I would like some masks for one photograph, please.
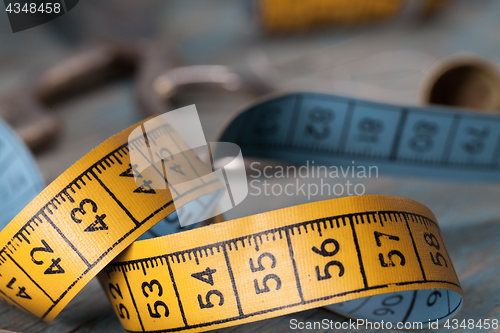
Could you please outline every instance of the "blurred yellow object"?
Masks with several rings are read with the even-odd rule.
[[[283,32],[305,30],[320,26],[335,24],[354,24],[384,20],[395,16],[406,7],[411,7],[410,11],[416,11],[416,16],[420,15],[425,16],[429,15],[438,10],[451,0],[420,0],[416,1],[404,0],[312,0],[305,1],[295,0],[259,0],[258,5],[259,16],[265,29],[270,32]]]

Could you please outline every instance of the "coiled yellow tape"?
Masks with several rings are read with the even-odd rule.
[[[153,332],[212,329],[271,317],[295,311],[342,302],[345,309],[335,309],[351,317],[391,321],[443,321],[455,315],[463,307],[463,294],[434,215],[426,207],[407,199],[385,196],[363,196],[324,201],[274,211],[172,235],[136,242],[119,256],[136,238],[174,210],[172,202],[176,201],[177,208],[222,187],[209,168],[189,151],[177,133],[165,123],[131,140],[129,135],[141,122],[106,141],[76,163],[51,184],[21,212],[0,234],[0,298],[48,321],[52,320],[88,281],[100,272],[99,278],[125,330]],[[317,126],[304,133],[328,132],[335,114],[327,115],[332,105],[337,113],[344,103],[349,106],[344,123],[348,127],[355,124],[357,110],[349,100],[318,94],[290,94],[255,106],[234,120],[234,128],[244,128],[252,137],[248,145],[269,151],[277,148],[281,136],[301,139],[285,128],[300,129],[297,125],[303,113]],[[152,190],[136,184],[129,153],[142,145],[161,144],[187,151],[163,162],[164,169],[174,162],[182,171],[177,179],[165,179],[171,190]],[[412,111],[405,110],[400,121],[391,120],[396,129],[387,131],[399,141],[406,126],[413,126]],[[391,144],[387,160],[397,163],[399,147]],[[181,191],[174,185],[193,178],[200,181]],[[241,142],[243,130],[221,136],[237,135]],[[415,115],[433,119],[419,110]],[[369,142],[388,144],[388,139]],[[283,108],[294,110],[291,118]],[[456,139],[460,130],[450,132]],[[452,115],[455,128],[460,125]],[[364,105],[359,112],[367,112]]]
[[[141,191],[130,174],[131,169],[129,151],[135,148],[127,143],[128,136],[137,125],[119,133],[94,149],[66,171],[46,188],[6,226],[0,234],[0,294],[3,299],[47,321],[52,320],[86,283],[100,271],[115,257],[143,233],[174,210],[173,199],[179,206],[220,188],[217,178],[207,179],[196,187],[172,193],[168,190],[158,190],[151,192]],[[183,167],[199,170],[208,168],[191,152],[186,152],[184,161],[180,161]],[[163,127],[152,130],[154,136],[168,145],[176,134]],[[138,146],[143,143],[141,135],[136,141]],[[182,140],[177,137],[176,142],[182,145]]]

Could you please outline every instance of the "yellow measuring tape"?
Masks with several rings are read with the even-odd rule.
[[[211,329],[263,319],[316,307],[385,293],[434,288],[451,293],[462,293],[434,215],[425,207],[413,201],[397,197],[383,196],[363,196],[317,202],[265,213],[151,240],[136,242],[100,274],[100,280],[126,331],[169,331]],[[428,317],[429,313],[412,314],[412,307],[405,306],[400,321],[425,321],[448,317],[461,307],[461,300],[435,317]],[[396,296],[385,306],[381,306],[378,311],[407,304],[411,297],[402,304],[403,296]],[[415,308],[426,306],[427,296]]]
[[[180,233],[137,242],[125,250],[132,242],[160,220],[174,211],[174,199],[177,208],[220,189],[222,185],[207,166],[190,150],[163,160],[162,166],[179,170],[177,179],[164,179],[170,186],[165,190],[151,189],[146,178],[141,186],[134,179],[134,166],[130,161],[131,152],[140,151],[143,145],[164,145],[178,151],[186,150],[183,140],[167,123],[147,130],[130,140],[129,136],[142,122],[110,138],[85,156],[52,183],[12,220],[0,235],[0,298],[48,321],[52,320],[91,278],[97,274],[125,330],[147,332],[194,330],[199,331],[254,321],[319,306],[342,302],[344,308],[334,309],[351,317],[396,322],[416,322],[443,321],[455,315],[463,307],[463,294],[434,215],[424,206],[408,199],[386,196],[359,196],[311,203],[247,217]],[[280,134],[276,122],[286,127],[297,123],[301,116],[292,104],[296,117],[278,119],[287,114],[276,109],[277,104],[284,107],[291,101],[301,100],[302,106],[315,100],[322,105],[335,102],[337,110],[342,99],[327,100],[328,95],[292,95],[260,103],[235,119],[222,136],[245,134],[240,130],[229,133],[246,123],[249,136],[262,137],[255,142],[249,137],[248,145],[278,147],[263,139],[262,130],[271,136]],[[324,126],[331,119],[313,107],[313,123],[322,119]],[[407,110],[404,121],[395,122],[396,134],[413,120]],[[182,188],[175,185],[196,178],[198,182]],[[390,160],[398,161],[391,145]],[[310,131],[327,131],[321,126]],[[143,156],[151,163],[153,156]]]

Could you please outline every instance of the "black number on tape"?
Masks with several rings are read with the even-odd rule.
[[[165,162],[169,162],[171,158],[172,163],[174,160],[174,155],[166,148],[161,148],[159,153],[159,155],[157,151],[155,154],[159,161],[160,160],[161,160]],[[168,168],[176,172],[185,176],[185,174],[182,170],[180,165],[174,162],[173,165]],[[167,153],[171,157],[167,158]]]
[[[430,307],[434,305],[437,302],[438,298],[442,296],[441,292],[439,291],[435,291],[431,293],[427,299],[427,306]]]
[[[485,141],[488,137],[490,133],[490,129],[485,126],[482,130],[475,128],[471,127],[467,127],[466,132],[473,137],[472,139],[464,143],[463,143],[462,147],[468,154],[472,155],[476,155],[480,153],[484,150],[485,145]]]
[[[321,250],[318,250],[317,247],[312,247],[312,251],[324,257],[334,256],[340,249],[339,243],[334,239],[328,238],[322,242],[321,246]],[[316,265],[315,269],[318,282],[319,281],[328,279],[333,278],[329,271],[330,266],[335,266],[339,267],[339,272],[338,276],[340,277],[344,275],[344,267],[342,263],[338,261],[334,260],[327,263],[324,268],[324,277],[320,273],[320,267]],[[333,244],[335,247],[333,251],[327,251],[325,247],[329,244]]]
[[[272,291],[267,284],[267,280],[271,279],[275,280],[277,284],[276,289],[278,291],[281,287],[281,281],[279,277],[275,274],[269,274],[264,277],[262,282],[263,288],[260,288],[258,280],[254,278],[254,285],[256,294],[259,294]],[[270,258],[272,261],[271,265],[271,269],[275,268],[277,263],[275,256],[268,252],[264,252],[258,257],[257,262],[258,266],[255,268],[254,262],[252,258],[249,259],[249,264],[251,271],[255,273],[255,272],[262,271],[266,269],[262,263],[262,258],[266,257]]]
[[[181,165],[174,163],[173,166],[172,166],[168,168],[178,173],[183,175],[183,176],[185,175],[181,168]]]
[[[51,259],[52,261],[51,265],[44,271],[44,274],[58,274],[65,273],[65,270],[58,264],[61,262],[61,258],[57,258],[55,259]]]
[[[266,270],[262,263],[262,259],[265,257],[267,257],[271,259],[272,261],[271,268],[274,268],[276,265],[276,259],[271,253],[265,252],[258,257],[257,261],[258,267],[256,267],[255,268],[254,263],[252,258],[249,259],[249,263],[251,271],[254,272]]]
[[[122,177],[128,177],[143,178],[143,177],[137,170],[138,165],[136,164],[129,164],[129,166],[124,172],[120,173],[121,178]],[[147,180],[143,180],[143,184],[137,188],[132,192],[137,193],[144,193],[157,194],[154,190],[151,185],[153,181]]]
[[[400,259],[400,265],[403,266],[405,265],[406,261],[404,256],[400,251],[396,250],[390,250],[387,256],[387,262],[386,262],[383,254],[379,252],[379,260],[382,267],[394,267],[395,263],[393,262],[392,257],[395,255],[399,257]],[[378,232],[379,231],[374,231],[375,240],[378,247],[381,247],[382,245],[380,238],[383,236],[387,237],[390,240],[398,241],[401,239],[397,236],[391,235]]]
[[[194,273],[191,275],[192,277],[197,279],[212,286],[214,285],[213,277],[212,275],[217,272],[216,271],[215,269],[210,269],[208,266],[205,271]]]
[[[28,299],[32,299],[26,292],[26,288],[24,287],[18,287],[19,289],[18,293],[15,295],[18,297]],[[17,278],[13,277],[6,286],[7,288],[12,289],[13,289],[13,285],[16,281],[16,279]]]
[[[373,314],[377,315],[378,316],[383,316],[389,314],[394,314],[394,311],[392,309],[388,308],[377,308],[379,309],[374,310]]]
[[[403,301],[403,296],[401,295],[395,295],[387,297],[382,301],[383,308],[378,308],[373,311],[373,315],[374,314],[378,316],[383,316],[389,314],[394,314],[395,312],[390,308],[399,304]]]
[[[142,178],[142,175],[136,170],[138,166],[138,164],[129,164],[129,167],[124,172],[120,173],[120,176],[123,177],[129,177]]]
[[[319,266],[315,266],[318,281],[324,280],[332,278],[332,276],[329,271],[329,267],[334,266],[340,267],[339,268],[339,272],[338,276],[341,277],[344,275],[344,266],[338,261],[330,261],[325,265],[324,270],[325,275],[323,276],[320,275],[320,271]]]
[[[149,180],[143,180],[143,184],[137,188],[132,192],[137,193],[141,193],[156,194],[156,192],[151,185],[153,181]]]
[[[173,155],[169,149],[168,151],[168,149],[164,147],[160,149],[159,153],[157,152],[155,152],[155,154],[158,159],[158,160],[162,160],[165,162],[167,162],[171,160],[169,159],[174,159]],[[169,157],[166,156],[168,155]]]
[[[254,279],[254,285],[256,294],[262,294],[260,293],[270,292],[271,290],[267,284],[268,280],[272,279],[276,281],[277,285],[276,286],[276,290],[280,289],[282,284],[280,278],[275,274],[269,274],[264,277],[262,284],[263,284],[263,288],[260,288],[257,279]]]
[[[121,302],[119,305],[115,305],[118,314],[120,318],[125,319],[125,316],[123,311],[125,311],[126,315],[126,319],[130,319],[129,313],[126,307]]]
[[[377,246],[380,247],[382,246],[380,238],[381,236],[385,236],[388,237],[389,240],[393,240],[398,241],[401,239],[397,236],[395,236],[378,232],[379,231],[375,231],[374,234]]]
[[[430,233],[424,233],[424,238],[427,244],[430,246],[435,247],[438,251],[440,248],[440,246],[438,241],[434,234]]]
[[[383,132],[384,126],[383,122],[381,120],[368,117],[363,117],[358,123],[358,128],[361,133],[356,137],[358,141],[372,143],[378,142],[379,135]]]
[[[25,287],[19,287],[19,290],[17,294],[15,295],[18,297],[28,299],[32,299],[26,292],[26,291]]]
[[[439,252],[437,252],[435,258],[432,252],[430,252],[431,259],[434,265],[436,265],[443,266],[443,265],[440,259],[442,259],[444,262],[445,267],[449,267],[447,265],[447,263],[443,255]]]
[[[155,284],[158,288],[158,296],[162,296],[163,292],[163,289],[158,280],[154,279],[149,282],[151,283],[143,282],[141,288],[143,293],[145,297],[149,297],[149,295],[146,291],[146,286],[152,294],[153,291],[153,286],[155,286]]]
[[[274,135],[278,131],[279,127],[280,119],[282,112],[281,108],[275,106],[267,109],[260,113],[260,120],[253,129],[254,133],[262,135]]]
[[[405,259],[404,255],[399,251],[397,250],[391,250],[388,254],[388,261],[386,264],[384,257],[382,253],[379,253],[379,260],[381,264],[382,267],[393,267],[396,265],[395,264],[392,259],[393,256],[395,255],[399,257],[400,259],[400,265],[403,266],[404,266],[406,262]]]
[[[436,252],[435,256],[432,252],[429,252],[430,254],[431,259],[434,265],[436,265],[443,266],[443,262],[445,267],[448,267],[447,262],[443,255],[439,252]],[[424,238],[426,242],[429,246],[435,247],[438,250],[440,250],[440,246],[438,241],[434,234],[430,233],[424,233]]]
[[[427,152],[433,148],[434,144],[434,137],[438,132],[439,127],[436,123],[423,120],[416,122],[413,128],[413,133],[415,134],[409,141],[409,147],[416,152],[421,153]]]
[[[161,307],[165,308],[163,312],[165,317],[169,317],[169,310],[167,305],[162,301],[159,300],[154,302],[152,309],[150,303],[147,303],[147,306],[150,317],[155,318],[159,318],[162,316],[157,308]],[[163,289],[161,285],[158,280],[154,279],[149,282],[143,282],[141,286],[142,291],[145,297],[147,298],[150,296],[146,290],[147,287],[150,293],[154,293],[154,286],[157,286],[158,290],[157,296],[159,297],[163,295]]]
[[[171,213],[173,214],[169,214],[166,218],[165,216],[165,221],[170,224],[175,223],[179,222],[178,221],[178,217],[176,213]]]
[[[219,298],[219,306],[222,306],[224,303],[224,299],[223,295],[220,291],[216,290],[211,290],[206,294],[205,299],[206,303],[203,302],[202,295],[198,293],[197,298],[199,303],[200,309],[212,308],[214,305],[210,300],[210,295],[217,295]],[[213,286],[214,284],[213,274],[216,273],[216,269],[210,269],[208,266],[204,271],[191,274],[192,277],[198,280]]]
[[[309,135],[318,140],[326,139],[330,134],[331,130],[329,124],[334,120],[334,114],[332,110],[325,108],[319,107],[315,107],[309,112],[308,117],[310,121],[307,125],[305,129],[305,134]]]
[[[148,302],[147,306],[149,313],[149,315],[153,318],[159,318],[162,316],[161,315],[158,310],[158,307],[163,307],[164,309],[164,316],[167,317],[169,316],[169,310],[166,304],[162,301],[156,301],[153,306],[154,310],[154,313],[153,310],[152,310],[150,305]]]
[[[16,279],[17,278],[13,277],[6,286],[7,288],[12,289],[13,289],[12,287],[16,280]]]
[[[42,239],[41,242],[43,246],[44,247],[36,247],[31,250],[30,255],[33,262],[37,265],[42,265],[45,263],[41,260],[36,260],[35,258],[35,254],[36,252],[40,252],[55,253],[45,240]],[[60,274],[65,273],[65,270],[60,266],[61,258],[52,258],[51,260],[52,262],[50,266],[44,271],[44,274]]]
[[[115,304],[116,311],[118,316],[123,319],[130,319],[129,313],[127,309],[124,304],[120,303],[119,304]],[[114,292],[123,300],[123,296],[119,286],[117,282],[116,286],[109,282],[108,286],[110,293],[114,299],[118,299],[117,298],[114,293]]]
[[[334,256],[339,250],[340,249],[339,244],[335,239],[327,238],[329,239],[324,240],[321,245],[321,250],[318,250],[317,247],[312,247],[312,251],[322,256],[326,257],[330,256]],[[329,244],[333,244],[336,248],[332,251],[328,251],[327,252],[326,247]]]
[[[210,296],[215,295],[219,296],[219,304],[217,305],[222,306],[224,303],[224,299],[223,295],[220,291],[216,290],[211,290],[205,295],[206,304],[203,303],[202,297],[199,293],[197,298],[199,303],[200,309],[210,308],[214,307],[214,305],[210,300]]]
[[[123,299],[123,297],[120,289],[118,284],[116,284],[116,288],[112,283],[109,283],[108,287],[109,287],[110,292],[113,298],[116,299],[116,297],[113,292],[114,291],[116,292],[119,297]]]
[[[78,224],[83,221],[75,215],[78,213],[82,215],[86,215],[87,211],[83,208],[87,204],[91,204],[92,212],[96,213],[98,209],[97,204],[93,200],[85,198],[81,201],[78,207],[73,209],[70,214],[73,221]],[[84,232],[92,232],[100,230],[108,230],[108,226],[104,221],[106,214],[99,215],[95,214],[95,220],[91,224],[84,229]]]

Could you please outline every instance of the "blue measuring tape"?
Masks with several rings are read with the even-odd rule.
[[[218,141],[234,142],[240,146],[245,157],[269,158],[299,164],[313,158],[317,165],[350,165],[354,159],[357,164],[376,163],[380,171],[385,173],[418,176],[429,176],[462,181],[500,181],[500,117],[461,109],[440,107],[406,107],[337,96],[329,94],[300,92],[274,96],[257,103],[237,115],[222,132]]]
[[[0,120],[0,208],[0,229],[4,228],[45,186],[41,173],[33,157],[28,149],[13,130],[4,122]]]

